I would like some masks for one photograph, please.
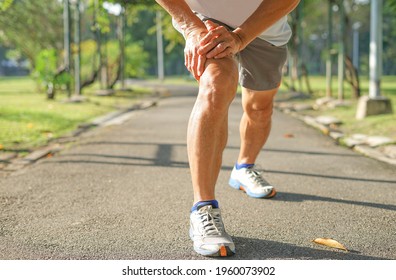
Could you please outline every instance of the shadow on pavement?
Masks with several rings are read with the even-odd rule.
[[[284,153],[301,154],[310,155],[327,156],[331,156],[354,157],[363,157],[362,155],[350,153],[335,153],[321,152],[315,151],[295,150],[279,149],[267,148],[263,148],[262,151],[265,152]],[[232,147],[230,148],[234,148],[236,147]]]
[[[116,159],[129,160],[131,161],[136,160],[145,162],[147,163],[121,162],[108,161],[102,160],[103,161],[87,159],[89,160],[74,160],[66,159],[64,160],[60,159],[64,156],[57,156],[57,158],[52,160],[46,163],[61,163],[96,164],[109,165],[132,166],[155,166],[184,168],[188,168],[189,166],[188,162],[180,161],[174,161],[167,157],[163,154],[157,155],[155,158],[127,156],[112,155],[98,154],[68,154],[64,157],[91,157],[107,159]],[[269,173],[274,173],[286,175],[316,177],[320,178],[344,180],[377,183],[387,183],[396,184],[396,181],[392,180],[373,179],[365,178],[346,177],[344,176],[327,175],[308,173],[273,170],[264,169],[264,172]],[[234,166],[222,166],[221,170],[231,171]],[[169,154],[169,150],[165,153]]]
[[[128,166],[160,166],[167,167],[188,168],[189,166],[188,161],[176,161],[172,160],[172,152],[175,147],[186,147],[186,143],[151,143],[131,142],[106,141],[102,142],[87,142],[80,145],[109,145],[148,146],[152,146],[156,147],[155,157],[129,156],[124,156],[107,154],[93,153],[71,154],[60,155],[53,159],[50,163],[71,163],[102,164]],[[342,176],[327,174],[322,174],[301,172],[265,169],[264,172],[271,173],[295,176],[303,176],[320,178],[363,182],[378,183],[396,184],[396,180],[387,180],[372,178],[363,178]],[[323,156],[323,155],[334,156],[338,156],[341,154],[335,153],[326,153],[314,151],[282,150],[269,149],[270,152],[294,153],[298,153]],[[109,161],[102,161],[89,159],[79,160],[63,160],[64,157],[81,157],[109,159]],[[232,170],[233,166],[223,166],[221,170]],[[110,161],[110,159],[118,159],[126,160],[122,162],[118,161]],[[226,149],[239,149],[236,147],[229,147]],[[349,156],[360,156],[353,154]]]
[[[373,179],[365,178],[348,177],[342,176],[330,175],[316,174],[312,173],[294,172],[287,171],[271,170],[265,169],[264,172],[269,173],[273,173],[286,175],[301,176],[315,177],[319,178],[344,180],[353,181],[368,182],[375,183],[379,183],[396,184],[396,181],[394,180]]]
[[[155,157],[129,156],[125,156],[106,154],[84,153],[60,155],[42,163],[51,164],[57,163],[60,164],[68,164],[72,163],[81,164],[130,166],[151,167],[155,166],[171,168],[189,168],[188,162],[184,161],[175,161],[171,159],[172,151],[172,145],[164,144],[160,144]],[[338,203],[368,207],[396,211],[396,205],[378,204],[380,203],[367,202],[348,200],[304,194],[283,192],[279,192],[275,200],[282,201],[299,202],[308,200],[313,201],[322,201],[334,203]],[[264,170],[268,173],[274,173],[295,176],[304,176],[343,180],[358,181],[369,183],[396,183],[396,181],[388,180],[375,179],[359,178],[345,177],[330,175],[314,174],[298,172],[271,170]],[[233,167],[231,166],[223,166],[221,170],[231,171]],[[70,159],[70,158],[80,157],[78,159]]]
[[[322,155],[329,156],[334,156],[355,157],[363,157],[362,155],[350,153],[331,153],[315,151],[295,150],[278,149],[268,148],[263,148],[262,151],[264,152],[285,153],[300,154],[313,155],[324,156]],[[127,142],[106,141],[102,142],[89,142],[81,144],[83,145],[122,145],[143,146],[158,145],[162,145],[165,143],[154,143],[132,142]],[[176,143],[174,144],[167,144],[165,145],[170,145],[176,147],[186,147],[186,143]],[[235,146],[229,146],[229,145],[225,147],[228,149],[235,150],[239,150],[239,147]]]
[[[265,240],[233,236],[233,239],[236,244],[236,255],[230,258],[231,260],[244,259],[278,259],[285,260],[289,259],[312,260],[324,260],[328,259],[333,260],[383,260],[386,258],[381,258],[362,255],[358,252],[354,251],[345,252],[330,248],[328,249],[318,249],[306,247],[302,247],[291,244]]]
[[[67,164],[71,163],[82,164],[95,164],[108,165],[131,166],[145,166],[150,167],[157,166],[173,168],[175,167],[180,168],[188,168],[189,166],[188,162],[178,161],[174,161],[167,157],[162,154],[154,158],[133,156],[126,156],[112,155],[98,154],[81,153],[77,154],[68,154],[64,157],[87,157],[88,159],[80,160],[60,159],[64,156],[58,156],[57,159],[46,163],[54,163]],[[93,160],[90,158],[100,158],[103,160]],[[119,161],[110,161],[115,159]],[[131,162],[133,161],[140,161],[138,162]],[[120,159],[125,161],[121,162]],[[109,161],[106,161],[107,158]]]
[[[276,197],[275,199],[277,200],[289,202],[315,201],[321,201],[326,202],[339,203],[369,207],[377,208],[382,209],[394,211],[396,211],[396,205],[391,205],[383,204],[368,202],[356,201],[340,199],[334,199],[336,198],[318,196],[314,195],[310,195],[294,193],[282,192],[278,192]]]

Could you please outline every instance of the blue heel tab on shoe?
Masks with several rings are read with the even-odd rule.
[[[203,207],[208,205],[212,205],[214,209],[215,208],[219,208],[218,201],[216,200],[210,200],[208,201],[200,201],[195,204],[191,209],[191,213],[192,212],[196,211]]]
[[[235,166],[236,170],[239,170],[243,168],[250,168],[254,166],[254,164],[241,163],[241,164],[236,163]]]

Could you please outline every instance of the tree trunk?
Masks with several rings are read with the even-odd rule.
[[[47,99],[51,100],[55,99],[56,91],[56,82],[55,82],[58,77],[64,73],[68,71],[69,70],[65,67],[63,67],[58,69],[54,76],[53,82],[49,82],[51,83],[47,84],[46,89]]]
[[[302,63],[301,65],[301,69],[302,75],[305,79],[305,81],[308,93],[311,95],[313,94],[313,91],[310,84],[309,79],[309,75],[308,70],[305,64],[306,63]]]
[[[100,66],[99,68],[94,70],[91,76],[92,77],[90,77],[81,83],[81,89],[93,84],[97,79],[100,71]]]
[[[361,96],[361,92],[359,79],[359,75],[357,70],[353,65],[351,58],[348,56],[347,55],[345,59],[346,67],[346,75],[347,81],[351,84],[353,91],[353,95],[355,99],[357,99]]]
[[[115,77],[112,81],[109,81],[109,84],[108,89],[113,89],[115,85],[120,78],[121,74],[121,69],[120,65],[121,59],[121,55],[119,55],[116,63],[114,64],[117,65],[118,65],[117,71]]]

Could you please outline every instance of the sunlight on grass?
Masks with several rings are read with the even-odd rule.
[[[5,150],[10,149],[23,149],[45,144],[49,139],[60,136],[77,128],[79,124],[89,121],[96,117],[115,110],[128,107],[137,102],[144,92],[140,91],[126,92],[118,92],[112,96],[99,97],[94,95],[93,91],[85,90],[84,95],[88,100],[81,103],[67,103],[63,102],[67,96],[62,93],[58,93],[56,100],[47,100],[45,94],[38,93],[36,89],[36,84],[29,78],[0,78],[0,143]]]
[[[370,135],[380,135],[389,137],[396,140],[396,76],[384,76],[381,81],[381,94],[391,100],[394,114],[371,116],[368,117],[363,120],[357,120],[355,117],[357,106],[357,100],[352,97],[350,84],[345,83],[345,99],[351,103],[351,106],[347,107],[340,107],[332,109],[326,109],[318,111],[306,111],[304,114],[315,116],[322,115],[334,116],[343,121],[341,128],[346,134],[360,133]],[[311,99],[306,100],[294,101],[300,103],[306,103],[313,104],[314,100],[325,96],[326,88],[326,80],[324,76],[313,76],[309,78],[311,86],[314,92]],[[369,81],[367,77],[361,77],[361,95],[368,95]],[[333,97],[338,99],[337,77],[334,77],[332,81]],[[283,84],[280,90],[287,91],[287,90]],[[307,90],[304,86],[302,90]]]
[[[66,95],[62,93],[58,93],[54,101],[47,100],[45,94],[39,93],[35,82],[27,77],[0,77],[0,147],[5,150],[29,148],[44,144],[51,138],[58,137],[77,128],[79,124],[89,121],[96,117],[115,110],[128,107],[137,101],[139,97],[151,91],[143,88],[137,88],[132,92],[118,92],[113,96],[100,97],[95,95],[93,90],[99,87],[95,85],[83,92],[88,101],[81,103],[65,103]],[[351,106],[317,111],[307,111],[303,113],[314,116],[321,115],[335,116],[344,122],[340,127],[346,134],[361,133],[371,135],[382,135],[396,139],[396,76],[387,76],[382,78],[382,94],[392,100],[394,114],[388,115],[371,116],[363,120],[356,120],[355,116],[357,101],[351,98],[351,90],[349,85],[345,84],[345,99],[351,102]],[[325,96],[326,84],[324,76],[314,76],[309,78],[314,93],[310,100],[300,100],[295,102],[313,103],[315,99]],[[165,84],[196,85],[196,82],[188,77],[170,77],[165,80]],[[361,78],[362,95],[366,95],[368,91],[368,78]],[[333,80],[333,96],[337,99],[337,81],[335,76]],[[287,90],[283,85],[280,92]]]

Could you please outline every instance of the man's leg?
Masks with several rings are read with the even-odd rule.
[[[229,183],[231,187],[245,191],[249,196],[257,198],[270,198],[276,195],[276,192],[272,185],[262,178],[261,174],[254,167],[255,162],[260,151],[268,139],[271,127],[271,119],[273,107],[273,100],[278,88],[264,91],[253,91],[243,87],[242,94],[242,104],[244,112],[240,124],[240,136],[241,144],[240,151],[237,163],[232,171]]]
[[[222,162],[222,154],[227,141],[228,131],[227,123],[229,106],[235,96],[238,80],[238,73],[236,61],[230,57],[221,59],[212,59],[207,61],[205,70],[200,79],[198,96],[190,117],[187,136],[188,154],[194,192],[194,204],[190,216],[190,236],[194,243],[194,250],[198,253],[207,256],[228,256],[235,253],[235,246],[231,238],[226,232],[222,220],[218,203],[215,199],[215,186]]]
[[[240,133],[241,145],[238,159],[238,163],[254,164],[258,155],[268,138],[271,127],[271,119],[273,108],[273,99],[278,90],[277,88],[275,89],[264,91],[255,91],[243,88],[242,93],[242,104],[244,112],[240,124]]]
[[[228,131],[227,125],[228,121],[228,112],[229,106],[235,96],[238,80],[237,64],[233,58],[215,59],[208,60],[205,71],[201,77],[199,83],[199,91],[198,96],[190,117],[187,138],[188,154],[194,192],[194,202],[209,200],[213,200],[215,197],[214,191],[217,178],[221,167],[222,155],[224,149],[227,141]]]

